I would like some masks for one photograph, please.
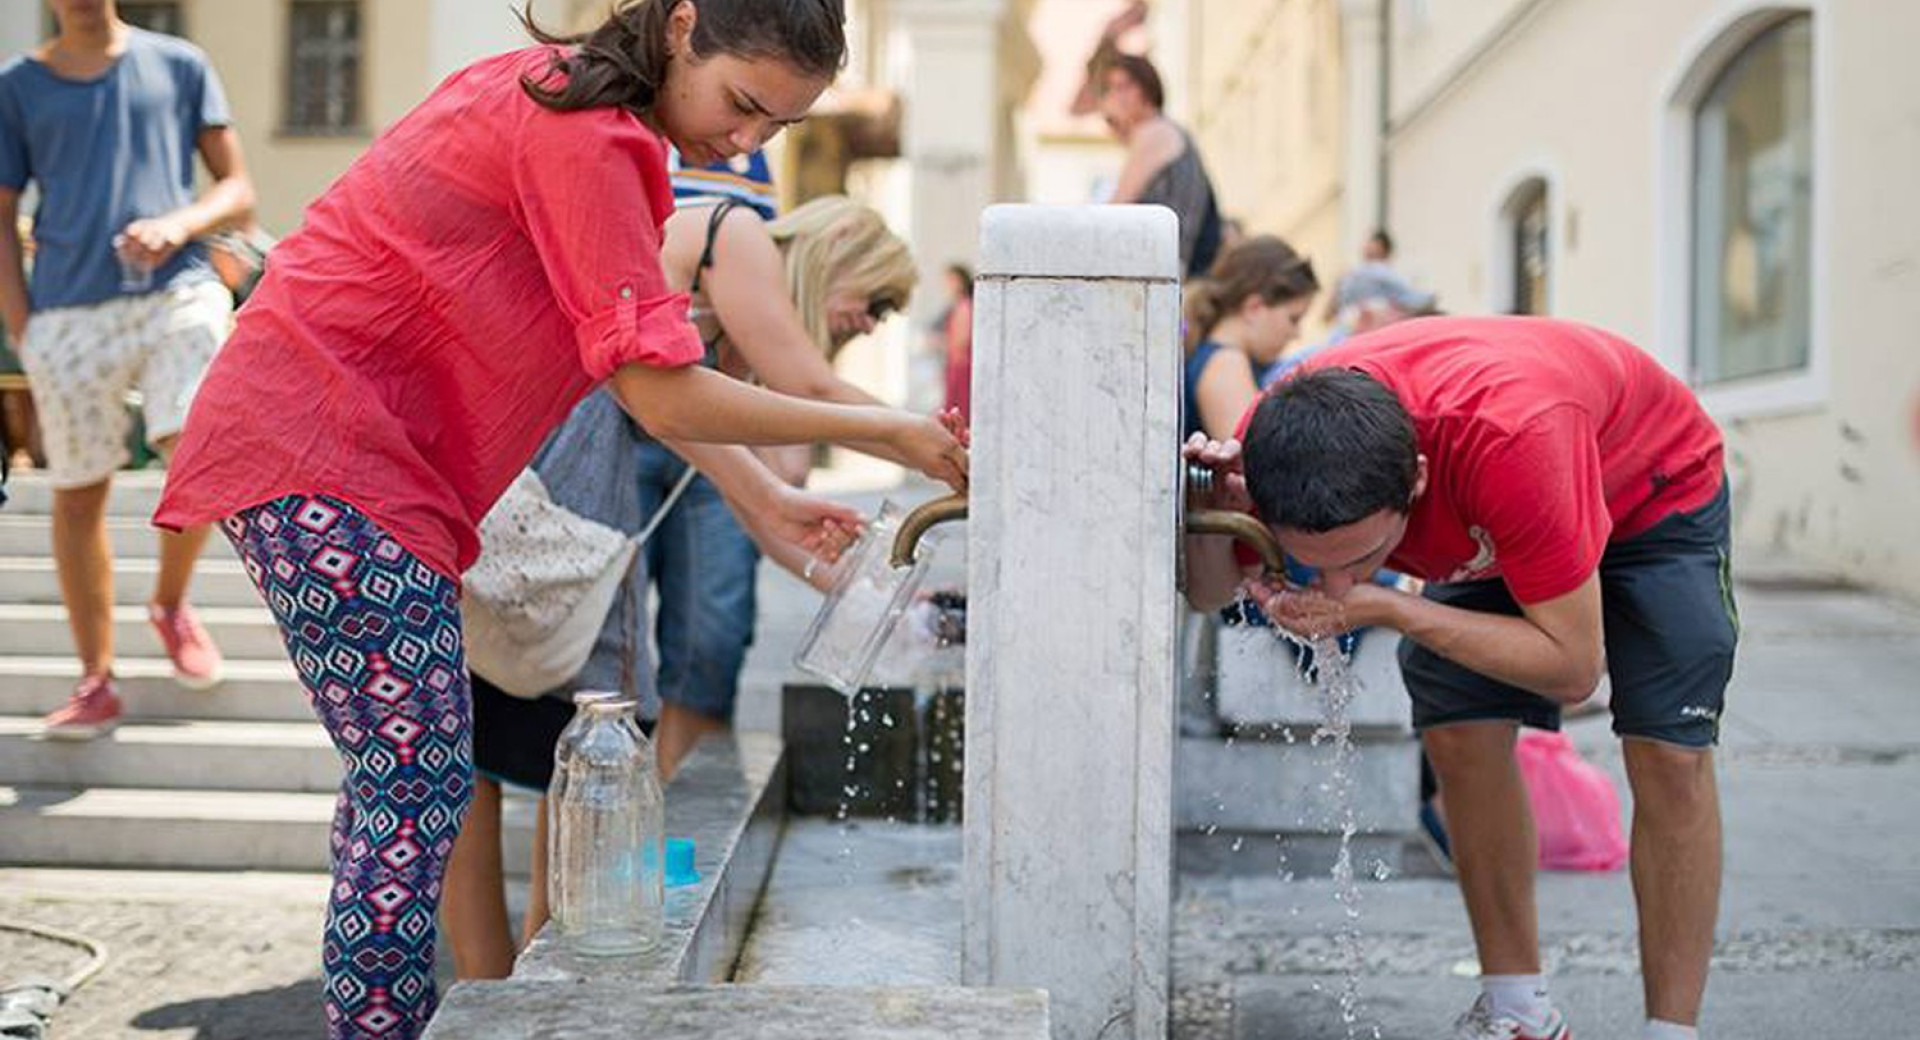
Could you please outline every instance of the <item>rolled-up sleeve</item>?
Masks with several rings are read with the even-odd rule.
[[[609,108],[557,113],[536,105],[522,124],[512,163],[519,220],[540,259],[558,306],[573,325],[581,363],[592,379],[603,380],[624,363],[671,368],[697,362],[705,351],[688,318],[688,296],[669,289],[660,262],[662,220],[672,211],[665,148],[659,138],[624,111]]]

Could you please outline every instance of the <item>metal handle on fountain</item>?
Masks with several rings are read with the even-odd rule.
[[[1184,528],[1187,534],[1218,534],[1229,535],[1253,548],[1260,556],[1267,572],[1276,575],[1285,573],[1285,554],[1265,524],[1247,514],[1226,510],[1201,510],[1185,513]],[[1186,471],[1188,492],[1204,494],[1212,491],[1217,479],[1214,470],[1206,466],[1189,462]]]
[[[894,568],[910,566],[914,561],[920,541],[931,528],[943,523],[967,519],[968,511],[968,498],[963,494],[953,494],[926,502],[909,512],[901,522],[892,547],[890,562]]]

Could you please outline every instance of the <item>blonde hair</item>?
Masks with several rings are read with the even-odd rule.
[[[1205,277],[1190,280],[1183,289],[1183,307],[1186,327],[1185,348],[1189,354],[1204,341],[1224,317],[1256,294],[1270,306],[1316,293],[1320,287],[1310,262],[1283,240],[1270,234],[1243,240],[1225,251]]]
[[[845,196],[831,195],[815,198],[767,224],[767,230],[784,255],[789,294],[811,339],[830,357],[837,352],[829,327],[826,304],[828,293],[838,290],[856,293],[868,300],[887,300],[896,308],[903,308],[918,278],[910,250],[874,210]]]

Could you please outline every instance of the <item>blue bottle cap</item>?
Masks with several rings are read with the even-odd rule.
[[[697,884],[701,878],[695,867],[695,842],[690,839],[669,838],[666,842],[666,870],[665,883],[669,888]]]

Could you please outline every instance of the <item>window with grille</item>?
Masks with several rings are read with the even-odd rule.
[[[286,133],[314,135],[356,133],[362,129],[361,66],[361,4],[355,0],[294,0],[289,4],[287,65],[288,73],[286,112],[283,129]]]

